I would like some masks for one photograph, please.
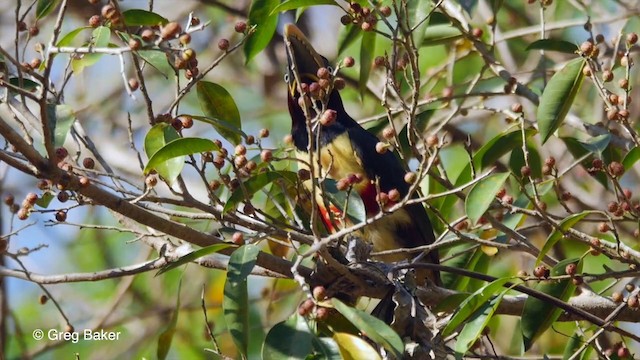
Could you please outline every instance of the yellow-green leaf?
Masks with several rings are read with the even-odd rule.
[[[248,297],[247,278],[255,265],[259,252],[259,248],[252,244],[248,244],[241,247],[234,251],[230,257],[228,266],[227,277],[224,287],[224,296],[223,303],[224,317],[231,336],[240,354],[246,357],[248,352],[250,326],[249,323],[249,306]],[[260,326],[253,323],[251,326]]]
[[[471,222],[476,223],[487,210],[495,198],[498,191],[503,187],[504,183],[510,174],[508,173],[501,173],[488,176],[474,185],[466,199],[465,204],[465,209],[468,217]]]
[[[554,306],[552,303],[529,296],[525,302],[521,319],[521,327],[525,351],[530,349],[534,343],[559,317],[563,310]],[[545,281],[538,284],[535,288],[536,290],[566,302],[574,292],[576,287],[570,279],[555,281]],[[558,263],[551,271],[551,276],[567,275],[565,269],[568,264],[577,264],[577,273],[581,272],[581,268],[582,262],[578,259],[568,259]]]
[[[539,254],[536,260],[536,266],[541,262],[544,257],[563,236],[563,232],[571,228],[583,219],[590,214],[595,213],[595,211],[585,211],[575,214],[571,215],[566,218],[558,225],[559,229],[557,228],[550,234]]]
[[[255,31],[247,40],[244,45],[244,51],[246,59],[245,63],[247,63],[268,45],[276,30],[278,18],[278,14],[274,13],[274,9],[280,4],[280,0],[253,0],[249,13],[248,23],[251,25],[256,25]]]
[[[380,356],[372,346],[364,340],[354,335],[347,333],[342,333],[338,332],[333,334],[333,339],[337,344],[343,360],[361,360],[365,359],[370,360],[381,360]]]
[[[555,131],[559,128],[570,109],[577,93],[583,81],[584,77],[582,70],[586,62],[583,58],[578,58],[569,62],[550,79],[542,94],[538,108],[537,113],[538,128],[542,137],[542,143],[546,142]]]
[[[346,305],[336,298],[332,298],[331,301],[335,308],[339,312],[362,332],[366,334],[370,339],[384,347],[388,351],[393,354],[396,358],[401,359],[404,351],[404,344],[398,334],[383,321],[361,310]],[[342,354],[342,346],[341,351]]]
[[[228,127],[241,129],[241,120],[239,111],[235,102],[227,90],[221,86],[212,82],[200,81],[197,85],[197,96],[202,112],[208,117],[217,119],[218,121],[225,122],[227,126],[221,126],[212,124],[221,135],[234,144],[240,143],[241,139],[237,131],[230,131]]]
[[[185,155],[188,155],[210,151],[219,150],[218,146],[211,140],[199,138],[178,138],[168,143],[154,153],[145,167],[144,173],[147,174],[154,170],[158,172],[167,182],[172,183],[181,172]],[[179,159],[181,166],[176,166],[178,161],[174,159]],[[167,166],[170,161],[172,166]]]

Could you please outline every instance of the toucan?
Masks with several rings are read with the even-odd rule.
[[[346,112],[340,94],[326,74],[333,71],[327,59],[318,54],[304,34],[293,23],[284,26],[284,37],[288,66],[285,78],[288,84],[288,106],[292,121],[291,134],[301,166],[314,168],[311,176],[332,178],[336,181],[351,178],[350,188],[358,192],[369,218],[381,212],[381,193],[388,194],[395,190],[403,198],[408,194],[410,186],[405,180],[406,172],[396,154],[391,151],[377,151],[378,137],[361,126]],[[435,241],[433,229],[425,208],[421,203],[412,203],[367,225],[357,234],[372,245],[374,252],[427,245]],[[335,219],[339,217],[338,210],[330,204],[328,210],[325,198],[317,195],[320,218],[329,233],[338,230]],[[417,255],[405,252],[380,256],[373,259],[387,263],[410,260]],[[439,273],[435,271],[420,271],[421,275],[437,285],[441,284]],[[421,261],[439,264],[438,250],[431,250]],[[309,151],[319,154],[319,166],[309,165]],[[417,279],[420,284],[427,279]],[[394,201],[388,201],[386,205],[392,205]],[[307,188],[312,183],[307,179]]]

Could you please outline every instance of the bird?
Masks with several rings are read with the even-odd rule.
[[[391,151],[377,151],[376,146],[380,141],[376,135],[365,129],[346,112],[340,93],[329,83],[331,70],[329,61],[318,53],[297,25],[286,24],[283,31],[288,65],[285,77],[288,87],[288,108],[292,120],[291,135],[302,168],[309,168],[309,151],[319,153],[319,166],[315,166],[311,175],[316,177],[325,176],[335,180],[352,179],[349,183],[362,199],[367,217],[372,217],[380,212],[380,194],[399,192],[401,199],[408,195],[410,185],[405,180],[406,171],[396,154]],[[435,239],[433,228],[424,206],[416,201],[363,227],[358,233],[361,238],[372,245],[374,252],[422,246],[434,243]],[[317,204],[319,208],[320,219],[328,232],[335,232],[338,228],[334,221],[339,210],[330,205],[328,210],[324,198],[318,197]],[[407,251],[373,257],[378,261],[390,263],[413,259],[416,255]],[[417,278],[421,274],[436,285],[441,285],[439,272],[435,270],[417,271]],[[421,261],[438,264],[439,258],[437,250],[433,248]],[[424,283],[427,279],[416,279],[419,284]],[[305,185],[310,186],[311,181],[307,180]],[[324,99],[324,108],[319,97]]]

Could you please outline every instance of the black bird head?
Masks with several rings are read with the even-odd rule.
[[[328,60],[317,52],[299,28],[292,24],[287,24],[284,28],[284,36],[288,65],[285,77],[288,88],[288,104],[292,122],[292,134],[296,147],[300,150],[308,150],[307,115],[311,120],[318,117],[312,104],[306,105],[306,116],[301,104],[301,85],[308,89],[312,86],[318,86],[319,79],[317,73],[320,68],[325,68],[332,71]],[[331,85],[325,94],[326,108],[337,111],[337,120],[334,125],[323,127],[320,146],[324,142],[323,138],[332,137],[343,132],[347,128],[355,125],[355,121],[346,113],[340,95]],[[317,109],[322,109],[322,100],[314,100]]]

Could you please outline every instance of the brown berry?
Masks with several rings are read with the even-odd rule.
[[[218,43],[218,48],[223,51],[227,51],[228,50],[230,45],[229,40],[225,39],[220,39]]]
[[[255,143],[255,137],[252,135],[248,135],[245,140],[245,141],[247,145],[251,145]]]
[[[261,160],[264,162],[270,162],[272,159],[273,161],[273,154],[271,150],[264,149],[266,150],[262,150],[261,155]]]
[[[477,38],[481,38],[483,34],[483,30],[479,28],[473,28],[471,33],[473,37]]]
[[[383,130],[382,134],[384,138],[388,140],[393,139],[396,134],[394,129],[391,127],[387,127]]]
[[[103,17],[107,19],[111,19],[116,16],[117,11],[113,5],[109,4],[106,5],[101,8],[101,13]]]
[[[329,308],[323,307],[317,307],[315,316],[316,320],[320,321],[324,321],[328,319],[331,312]]]
[[[67,217],[67,212],[63,210],[60,210],[56,212],[55,217],[58,222],[62,222],[66,221]]]
[[[390,7],[385,5],[385,6],[380,7],[379,11],[383,16],[388,17],[391,15],[392,11]]]
[[[522,113],[523,109],[523,105],[520,103],[515,103],[511,105],[511,110],[516,113]]]
[[[29,192],[25,198],[26,203],[30,205],[35,205],[38,200],[38,195],[32,192],[30,194]]]
[[[48,297],[44,294],[39,297],[39,303],[42,305],[46,304],[48,300]]]
[[[290,134],[284,135],[283,142],[288,145],[292,145],[294,143],[293,136]]]
[[[549,269],[545,266],[544,265],[540,265],[536,267],[533,272],[534,276],[538,277],[539,278],[544,278],[548,277],[547,272],[548,274]]]
[[[247,29],[247,23],[244,21],[237,21],[234,26],[234,30],[239,33],[245,33],[245,32]]]
[[[305,181],[311,178],[311,174],[309,170],[302,168],[304,169],[299,169],[297,173],[298,177],[301,181]]]
[[[604,166],[602,159],[597,158],[592,161],[592,166],[593,168],[598,170],[603,168],[603,164]]]
[[[354,66],[355,62],[354,58],[350,56],[349,56],[343,59],[343,66],[349,68],[353,66]]]
[[[69,200],[69,196],[68,192],[64,191],[62,191],[57,194],[57,199],[62,203],[63,203]]]
[[[582,285],[584,282],[584,281],[583,277],[578,275],[573,277],[572,280],[573,285],[578,286]]]
[[[14,195],[10,194],[6,194],[4,198],[4,203],[9,206],[13,205],[15,203],[15,199]]]
[[[608,223],[604,222],[600,222],[598,226],[598,231],[602,233],[609,232],[607,231],[611,230],[611,229]]]
[[[631,354],[630,353],[629,349],[626,347],[623,346],[618,349],[617,354],[620,359],[624,359],[629,358]]]
[[[241,232],[235,232],[232,236],[232,242],[237,245],[244,245],[245,241],[244,238],[244,234]]]
[[[29,209],[22,207],[18,210],[17,215],[18,219],[21,220],[25,220],[28,218],[29,214]]]
[[[378,56],[374,58],[374,66],[377,67],[381,67],[385,66],[385,58],[381,56]]]
[[[565,266],[565,272],[567,275],[574,276],[576,273],[577,269],[577,265],[575,263],[571,263]]]
[[[153,175],[148,175],[145,179],[145,183],[148,187],[152,188],[156,186],[158,181],[157,176]]]
[[[185,33],[181,35],[180,34],[179,41],[182,45],[186,45],[190,44],[191,40],[191,35],[187,33]]]
[[[306,299],[298,308],[298,314],[301,316],[308,316],[312,311],[315,306],[314,302],[310,299]]]
[[[38,69],[40,66],[42,62],[41,59],[36,57],[31,60],[30,65],[33,69]]]
[[[511,205],[512,203],[513,205],[514,200],[513,196],[509,195],[506,195],[502,197],[501,200],[503,203]]]
[[[144,29],[140,35],[143,40],[147,42],[153,41],[154,40],[156,35],[154,31],[150,29]],[[131,43],[129,43],[129,45],[132,49]]]
[[[621,89],[627,90],[629,86],[629,83],[627,79],[624,78],[619,80],[618,84]]]
[[[18,27],[18,31],[22,32],[27,30],[28,29],[27,24],[23,21],[19,21],[18,24],[17,29]]]
[[[89,178],[83,176],[79,178],[79,184],[81,187],[85,187],[89,186],[91,182]]]
[[[435,147],[439,144],[439,140],[437,136],[435,135],[429,135],[431,136],[427,137],[426,142],[429,147]]]
[[[325,287],[321,286],[316,286],[315,288],[314,286],[312,293],[313,293],[313,297],[318,301],[320,301],[325,300],[327,296]]]
[[[136,91],[139,87],[139,83],[137,79],[135,78],[131,78],[128,80],[128,84],[131,91]]]
[[[339,91],[343,90],[346,86],[346,82],[343,78],[339,77],[335,77],[333,83],[334,90],[335,89]]]
[[[369,31],[371,31],[373,29],[373,25],[369,22],[365,21],[361,23],[361,29],[366,32]]]
[[[98,15],[95,15],[91,16],[88,22],[89,26],[93,28],[94,28],[98,27],[101,23],[101,17]]]
[[[520,170],[521,175],[524,177],[529,177],[531,174],[531,168],[528,166],[522,166]]]
[[[324,126],[329,126],[333,124],[336,121],[337,117],[337,113],[336,111],[332,109],[327,109],[322,115],[320,119],[320,123]]]
[[[413,184],[417,179],[417,175],[413,172],[406,172],[404,176],[404,181],[409,184]]]
[[[175,38],[182,30],[181,25],[176,22],[170,22],[163,26],[160,33],[162,39],[166,40]]]
[[[396,189],[391,189],[388,193],[388,197],[390,201],[394,202],[398,202],[401,198],[401,196],[400,192]]]
[[[623,175],[625,171],[624,167],[621,163],[614,161],[609,164],[608,168],[611,175],[615,177],[619,177]]]
[[[612,300],[616,303],[620,303],[624,300],[623,295],[619,292],[616,292],[612,293]]]
[[[34,37],[38,35],[39,33],[39,28],[37,26],[33,26],[31,27],[30,27],[28,32],[30,37]]]
[[[246,147],[244,145],[240,144],[239,144],[235,147],[234,152],[234,154],[237,155],[245,155],[247,151]]]
[[[353,21],[352,17],[348,15],[343,15],[340,19],[340,20],[343,25],[347,25],[352,23]]]
[[[636,296],[629,296],[627,300],[627,306],[631,308],[637,308],[639,304],[638,297]]]
[[[602,74],[602,80],[605,82],[609,82],[613,80],[614,76],[613,72],[610,70],[604,70]]]
[[[382,154],[386,153],[388,150],[388,145],[384,142],[379,142],[377,143],[375,148],[377,153]]]
[[[316,74],[319,79],[327,79],[332,75],[326,67],[320,67],[317,71],[317,73]]]
[[[209,185],[209,189],[212,191],[217,191],[222,185],[222,183],[218,180],[214,180],[210,181],[208,185]]]
[[[65,159],[68,155],[68,153],[67,149],[63,147],[58,147],[60,148],[56,148],[55,151],[56,159],[59,160]]]
[[[588,56],[592,54],[594,47],[593,43],[589,41],[584,41],[580,46],[580,50],[584,55]]]
[[[265,128],[264,128],[260,130],[259,135],[260,138],[267,138],[270,134],[269,129]]]
[[[545,159],[545,165],[547,165],[551,167],[554,167],[556,163],[556,159],[553,157],[549,157]]]
[[[248,161],[245,155],[236,155],[234,159],[234,164],[239,168],[245,165],[247,162]]]

